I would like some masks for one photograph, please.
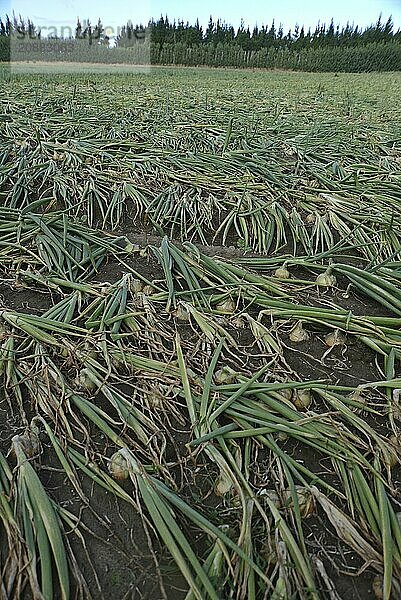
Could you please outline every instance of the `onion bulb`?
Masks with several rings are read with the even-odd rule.
[[[302,486],[296,485],[295,489],[297,496],[301,517],[306,517],[312,514],[315,510],[315,501],[313,496],[309,489]],[[261,496],[268,498],[278,510],[286,507],[293,507],[294,505],[292,489],[283,490],[282,500],[275,490],[264,490],[261,492]]]
[[[116,452],[116,453],[112,455],[108,468],[110,473],[115,479],[119,480],[123,480],[127,479],[129,475],[129,471],[128,464],[126,460],[120,452]]]
[[[31,458],[39,453],[41,449],[39,437],[39,430],[35,425],[31,423],[30,427],[27,427],[23,435],[18,435],[13,438],[20,446],[22,450],[27,458]],[[14,447],[12,447],[11,452],[12,455],[15,455]]]
[[[276,269],[273,276],[276,278],[281,279],[289,279],[291,275],[286,266],[288,262],[284,262],[284,264]]]
[[[228,384],[232,383],[236,381],[237,373],[237,372],[227,365],[225,365],[225,366],[215,372],[214,377],[216,383],[219,384]]]
[[[261,496],[266,498],[278,509],[282,508],[281,507],[281,502],[279,496],[276,491],[272,489],[268,489],[268,490],[265,489],[260,492]]]
[[[326,334],[325,340],[325,344],[330,347],[337,346],[345,345],[346,340],[345,336],[341,333],[339,329],[335,329],[335,330],[327,335]]]
[[[233,486],[232,478],[223,470],[221,470],[220,475],[216,482],[214,489],[216,496],[222,497],[229,493]]]
[[[181,304],[179,304],[173,314],[178,320],[183,321],[190,321],[190,315],[189,311],[184,308]]]
[[[372,589],[374,593],[375,598],[378,600],[383,600],[383,594],[384,582],[383,575],[377,574],[374,578],[372,584]]]
[[[289,335],[290,340],[293,342],[297,343],[308,340],[309,336],[308,332],[304,329],[303,330],[302,322],[301,320],[296,323],[296,324],[291,331]]]
[[[148,296],[154,294],[155,290],[153,286],[151,285],[145,285],[143,288],[143,294]]]
[[[216,304],[215,309],[220,312],[228,314],[229,313],[234,313],[236,309],[236,305],[234,301],[229,298],[225,300]]]
[[[301,410],[309,408],[312,402],[312,395],[310,390],[304,389],[294,389],[292,395],[292,399],[291,397],[292,402],[297,409]]]
[[[131,292],[136,293],[141,292],[143,288],[143,284],[141,280],[139,279],[133,279],[130,284],[130,288]]]
[[[126,246],[124,247],[124,251],[127,253],[139,253],[140,251],[140,247],[138,244],[134,244],[128,240]]]
[[[96,389],[97,387],[95,383],[91,378],[89,374],[89,370],[85,368],[80,370],[78,377],[74,380],[78,387],[79,387],[89,391]]]
[[[149,391],[146,394],[146,399],[149,404],[153,409],[160,410],[163,408],[163,404],[165,397],[161,392],[160,387],[156,385],[150,387]]]
[[[315,510],[315,503],[314,498],[311,492],[307,488],[296,485],[295,488],[301,517],[307,517],[312,514]],[[292,490],[288,489],[289,490],[285,490],[286,506],[294,507]]]
[[[321,287],[333,287],[335,286],[337,281],[335,276],[333,275],[332,274],[332,268],[330,267],[329,266],[325,272],[318,275],[315,281],[316,284]]]

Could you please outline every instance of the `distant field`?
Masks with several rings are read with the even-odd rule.
[[[120,64],[116,65],[110,64],[93,63],[59,62],[42,62],[36,61],[34,62],[14,62],[6,66],[3,62],[2,68],[11,69],[12,72],[17,73],[42,74],[47,73],[99,73],[123,73],[140,72],[146,71],[151,68],[158,68],[145,65],[139,65],[137,66]]]
[[[225,68],[203,67],[178,67],[167,65],[163,66],[159,65],[136,65],[120,63],[116,64],[96,63],[74,62],[61,61],[57,62],[53,61],[34,61],[30,62],[22,62],[0,63],[0,68],[9,71],[16,73],[44,74],[47,73],[87,73],[91,72],[96,73],[140,73],[149,71],[168,70],[172,69],[184,71],[190,69],[199,72],[206,72],[210,70],[231,71],[239,70],[243,72],[243,69],[237,69],[230,67]],[[250,69],[250,71],[267,71],[264,69]]]
[[[365,600],[401,598],[401,411],[401,73],[359,74],[322,74],[239,70],[38,63],[1,67],[0,136],[0,595],[6,599],[39,597],[54,598],[131,598],[184,600],[287,600]]]

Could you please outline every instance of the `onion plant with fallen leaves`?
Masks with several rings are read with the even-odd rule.
[[[3,596],[12,597],[13,590],[29,585],[33,593],[52,598],[54,586],[69,598],[68,565],[74,564],[63,525],[67,517],[38,479],[43,459],[41,440],[47,439],[58,463],[85,505],[90,503],[82,488],[81,476],[114,494],[142,516],[145,528],[165,545],[188,585],[188,598],[239,598],[280,597],[319,598],[331,579],[323,562],[318,560],[304,533],[310,518],[321,517],[339,541],[360,556],[362,568],[375,569],[384,597],[399,593],[401,570],[401,533],[397,511],[397,490],[391,474],[401,458],[397,439],[399,418],[397,366],[400,349],[399,284],[387,273],[388,266],[361,269],[344,265],[332,256],[230,260],[209,257],[190,244],[180,247],[165,239],[147,252],[158,259],[164,277],[150,285],[140,280],[127,262],[128,253],[112,240],[106,249],[125,265],[126,273],[113,283],[90,283],[79,277],[62,277],[55,264],[53,277],[42,277],[44,260],[15,275],[22,281],[53,289],[56,280],[59,301],[39,315],[3,306],[0,311],[1,329],[0,368],[5,398],[25,430],[12,439],[8,458],[2,457],[2,526],[7,536],[9,553],[2,567],[4,574]],[[365,344],[376,354],[379,379],[370,383],[345,387],[320,378],[303,378],[287,362],[285,351],[295,326],[307,333],[307,338],[291,337],[300,346],[312,337],[335,335],[327,349],[348,344],[352,337]],[[216,474],[211,490],[221,508],[221,514],[211,514],[188,493],[188,484],[177,471],[177,465],[189,459]],[[375,300],[397,316],[358,315],[336,304],[337,278],[346,294],[375,294]],[[168,423],[172,417],[188,427],[187,454],[172,461],[170,449],[175,447]],[[293,443],[313,451],[319,459],[311,464],[299,463],[292,454]],[[203,536],[208,550],[200,557],[187,533],[189,525]],[[380,434],[370,423],[369,415],[383,422]],[[15,569],[17,562],[28,561],[28,571]],[[96,441],[96,431],[109,441],[106,446]],[[130,479],[133,488],[121,488],[121,481]],[[57,566],[53,574],[46,570],[50,560]]]
[[[401,596],[401,518],[399,493],[401,396],[400,144],[394,130],[398,109],[385,105],[394,117],[385,122],[371,90],[357,81],[354,108],[335,92],[289,87],[287,76],[272,73],[276,86],[266,89],[265,74],[247,74],[253,94],[239,85],[238,74],[207,75],[212,96],[205,97],[189,71],[177,86],[177,74],[149,75],[148,83],[109,75],[110,89],[89,78],[46,78],[33,95],[29,78],[16,78],[0,100],[0,416],[3,429],[0,444],[0,600],[104,597],[102,583],[90,546],[96,535],[85,520],[88,513],[110,532],[113,525],[96,508],[93,495],[106,494],[141,520],[162,599],[169,598],[163,561],[166,552],[180,574],[185,599],[339,599],[335,580],[343,570],[355,577],[369,573],[377,597],[392,600]],[[159,235],[159,241],[140,245],[131,228]],[[42,301],[32,308],[17,301],[19,292],[40,295]],[[50,481],[57,472],[68,497],[60,499]],[[371,363],[368,376],[353,359],[355,349]],[[204,246],[221,242],[221,256]],[[341,562],[341,556],[354,555],[352,566]],[[133,104],[130,92],[139,86],[141,93]],[[310,97],[315,97],[314,119],[310,120]],[[217,77],[227,83],[223,99]],[[375,119],[361,125],[365,111]],[[228,244],[237,245],[229,259]],[[302,85],[314,86],[310,75]]]
[[[70,216],[92,226],[114,229],[128,220],[152,227],[154,231],[180,239],[208,243],[214,238],[265,253],[278,250],[288,243],[306,253],[315,253],[329,248],[344,236],[370,260],[379,261],[394,256],[400,260],[399,168],[401,151],[397,132],[390,119],[385,125],[374,96],[370,102],[372,82],[353,82],[352,87],[364,106],[349,113],[350,94],[340,97],[331,80],[325,83],[326,94],[318,93],[313,108],[314,119],[310,118],[311,106],[304,105],[305,81],[287,81],[279,76],[272,76],[276,83],[268,90],[260,73],[250,77],[248,93],[244,93],[232,74],[225,83],[224,107],[220,106],[219,75],[209,77],[213,97],[209,101],[193,82],[191,70],[176,88],[175,77],[149,75],[147,88],[135,77],[129,84],[122,77],[107,75],[110,85],[99,86],[89,81],[60,76],[59,81],[64,97],[51,79],[42,78],[40,91],[32,95],[30,79],[18,79],[6,90],[0,106],[0,134],[2,138],[0,157],[1,206],[26,210],[34,196],[36,206],[45,212],[62,208]],[[389,89],[388,112],[398,103],[393,89]],[[21,114],[21,96],[27,109]],[[365,123],[360,128],[360,120],[369,113]],[[137,101],[134,106],[130,99],[134,94]],[[400,118],[395,111],[393,122]]]

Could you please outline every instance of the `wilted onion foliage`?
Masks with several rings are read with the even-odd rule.
[[[336,587],[347,575],[367,580],[366,597],[397,598],[401,595],[400,425],[401,295],[401,141],[393,121],[399,76],[393,76],[393,97],[378,96],[387,75],[372,78],[271,74],[159,71],[140,76],[109,76],[100,81],[87,76],[11,78],[2,96],[0,115],[0,409],[0,598],[102,598],[102,575],[91,552],[92,531],[86,517],[113,529],[92,498],[107,493],[125,510],[139,515],[158,579],[158,597],[195,599],[342,598]],[[53,471],[71,496],[63,499],[50,483]],[[179,575],[180,592],[168,590],[172,562]],[[141,597],[137,587],[127,582],[127,597]],[[82,555],[94,569],[90,579]],[[28,302],[17,304],[21,292]]]

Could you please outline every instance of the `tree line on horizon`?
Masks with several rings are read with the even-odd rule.
[[[316,71],[323,70],[345,71],[394,70],[401,69],[401,29],[395,30],[391,15],[384,23],[380,14],[376,23],[364,28],[348,23],[344,26],[335,25],[333,18],[329,25],[318,23],[314,29],[297,25],[285,33],[281,24],[277,27],[274,20],[270,26],[256,26],[251,30],[242,21],[237,29],[221,20],[214,21],[211,16],[205,29],[197,21],[193,24],[179,20],[170,21],[167,15],[156,20],[151,19],[146,26],[134,24],[130,21],[120,27],[116,36],[111,41],[100,18],[94,26],[88,20],[82,21],[78,18],[74,32],[67,37],[53,35],[42,37],[40,29],[32,21],[13,14],[0,19],[0,60],[40,60],[45,55],[45,60],[71,60],[95,62],[150,62],[154,64],[172,64],[247,67],[285,68]]]

